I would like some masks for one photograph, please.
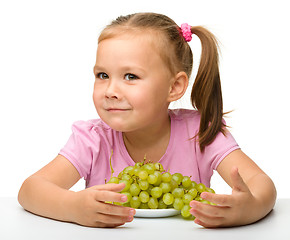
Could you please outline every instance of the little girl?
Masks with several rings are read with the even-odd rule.
[[[232,188],[232,195],[226,195],[203,192],[200,197],[217,205],[210,205],[195,201],[190,202],[191,212],[196,218],[194,222],[208,228],[250,224],[264,217],[273,208],[276,197],[275,186],[269,177],[247,156],[242,152],[223,121],[223,107],[218,62],[217,42],[213,35],[203,27],[194,27],[183,23],[180,28],[173,20],[164,15],[151,13],[138,13],[118,18],[103,30],[98,41],[98,48],[94,70],[95,80],[93,100],[100,119],[76,122],[72,127],[72,135],[57,157],[47,165],[25,180],[19,192],[18,198],[21,205],[29,211],[47,217],[94,227],[116,227],[131,221],[136,211],[132,208],[109,204],[105,202],[126,202],[127,196],[119,192],[125,187],[124,183],[120,184],[104,184],[111,174],[109,159],[113,149],[112,166],[117,174],[127,166],[143,160],[144,155],[153,162],[159,162],[172,173],[179,172],[197,182],[201,182],[208,186],[214,169]],[[179,109],[173,110],[168,109],[170,103],[179,99],[184,95],[190,78],[193,62],[192,52],[189,43],[194,33],[201,40],[202,50],[198,72],[192,89],[191,100],[194,110]],[[82,177],[86,180],[86,189],[78,192],[68,190]]]

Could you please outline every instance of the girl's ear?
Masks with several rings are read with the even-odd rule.
[[[168,101],[171,102],[175,101],[181,98],[184,94],[187,88],[189,80],[187,74],[184,72],[178,72],[172,80],[168,97]]]

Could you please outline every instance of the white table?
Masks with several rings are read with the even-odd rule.
[[[178,240],[197,239],[204,240],[229,239],[240,240],[258,239],[264,240],[268,239],[275,240],[290,240],[290,199],[278,199],[274,209],[268,216],[256,223],[250,225],[230,228],[208,229],[203,228],[197,225],[192,221],[186,221],[179,216],[163,218],[136,218],[131,222],[117,228],[112,229],[83,227],[75,224],[62,222],[37,216],[26,211],[20,206],[15,198],[0,198],[0,240],[19,239],[25,239],[38,240],[51,239],[55,240],[59,239],[66,240],[82,239],[86,240],[93,239],[109,240],[114,239],[123,240],[150,240],[161,239],[167,240],[174,239]]]

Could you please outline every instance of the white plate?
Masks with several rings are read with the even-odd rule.
[[[150,218],[154,218],[165,217],[174,216],[180,214],[180,211],[172,208],[168,209],[135,209],[136,211],[135,217]]]

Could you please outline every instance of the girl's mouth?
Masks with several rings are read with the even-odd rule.
[[[130,110],[131,109],[117,108],[107,108],[106,110],[109,112],[125,112]]]

